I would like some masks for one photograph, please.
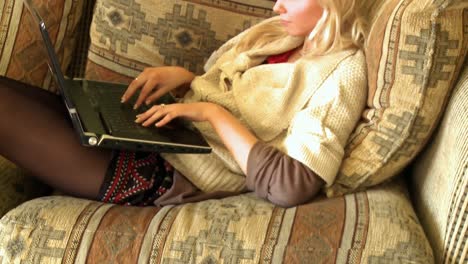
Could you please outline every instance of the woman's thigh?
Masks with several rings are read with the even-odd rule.
[[[24,168],[30,171],[39,178],[53,187],[79,197],[96,198],[105,175],[111,156],[111,151],[84,147],[80,144],[77,136],[71,125],[68,113],[61,99],[58,95],[49,92],[23,83],[2,77],[0,77],[0,155],[4,156]]]

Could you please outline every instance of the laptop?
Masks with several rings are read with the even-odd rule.
[[[144,127],[134,122],[137,114],[145,111],[151,106],[144,106],[134,111],[133,106],[136,100],[137,94],[127,103],[123,104],[119,101],[128,86],[124,84],[94,81],[81,79],[66,79],[62,72],[44,21],[34,7],[30,0],[24,0],[25,4],[34,20],[38,25],[49,61],[49,67],[65,105],[70,115],[74,129],[78,135],[82,145],[92,147],[98,147],[114,149],[123,149],[137,151],[149,151],[163,153],[211,153],[211,148],[201,134],[190,122],[179,119],[174,120],[166,126],[160,128],[154,127]],[[157,100],[156,104],[169,104],[175,101],[169,94]]]

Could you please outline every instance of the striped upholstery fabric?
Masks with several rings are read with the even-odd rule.
[[[48,70],[47,62],[47,58],[40,35],[37,23],[34,22],[30,14],[24,6],[22,0],[2,0],[0,3],[0,75],[5,76],[46,89],[55,91],[53,80]],[[78,35],[74,34],[82,13],[83,1],[68,0],[60,1],[33,0],[33,2],[39,12],[44,19],[50,31],[51,38],[57,52],[63,70],[65,70],[70,62]]]
[[[0,220],[0,263],[188,263],[382,263],[394,263],[395,259],[407,263],[433,263],[432,251],[408,199],[404,186],[400,183],[393,183],[373,190],[331,199],[320,199],[312,203],[289,209],[279,208],[250,194],[177,206],[157,207],[125,207],[60,196],[43,197],[26,203],[11,211]]]
[[[413,181],[413,194],[419,216],[434,249],[437,263],[468,263],[468,257],[468,68],[465,67],[464,73],[454,91],[450,102],[447,107],[446,114],[439,129],[429,146],[419,158],[414,166]]]

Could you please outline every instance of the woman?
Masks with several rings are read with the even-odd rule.
[[[223,46],[210,69],[201,77],[179,67],[147,68],[129,86],[122,98],[124,104],[140,89],[140,94],[134,107],[138,109],[143,103],[150,104],[165,93],[172,93],[180,102],[169,105],[155,105],[135,118],[143,126],[163,126],[175,118],[184,118],[193,122],[212,146],[213,153],[206,155],[140,153],[91,149],[80,146],[70,126],[59,97],[3,77],[0,82],[0,97],[3,116],[0,120],[0,154],[29,170],[51,186],[76,196],[122,204],[137,205],[177,203],[224,196],[249,190],[281,206],[294,206],[311,200],[325,184],[332,184],[344,154],[343,148],[364,107],[366,95],[365,60],[360,49],[365,35],[358,5],[353,0],[277,0],[274,9],[279,16],[265,21],[243,33]]]

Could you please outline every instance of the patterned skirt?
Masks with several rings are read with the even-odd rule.
[[[148,205],[152,205],[154,201],[167,191],[172,186],[173,178],[174,168],[157,153],[145,152],[136,152],[120,150],[121,151],[115,151],[106,173],[104,181],[100,189],[98,199],[103,202],[124,205],[144,206]]]

